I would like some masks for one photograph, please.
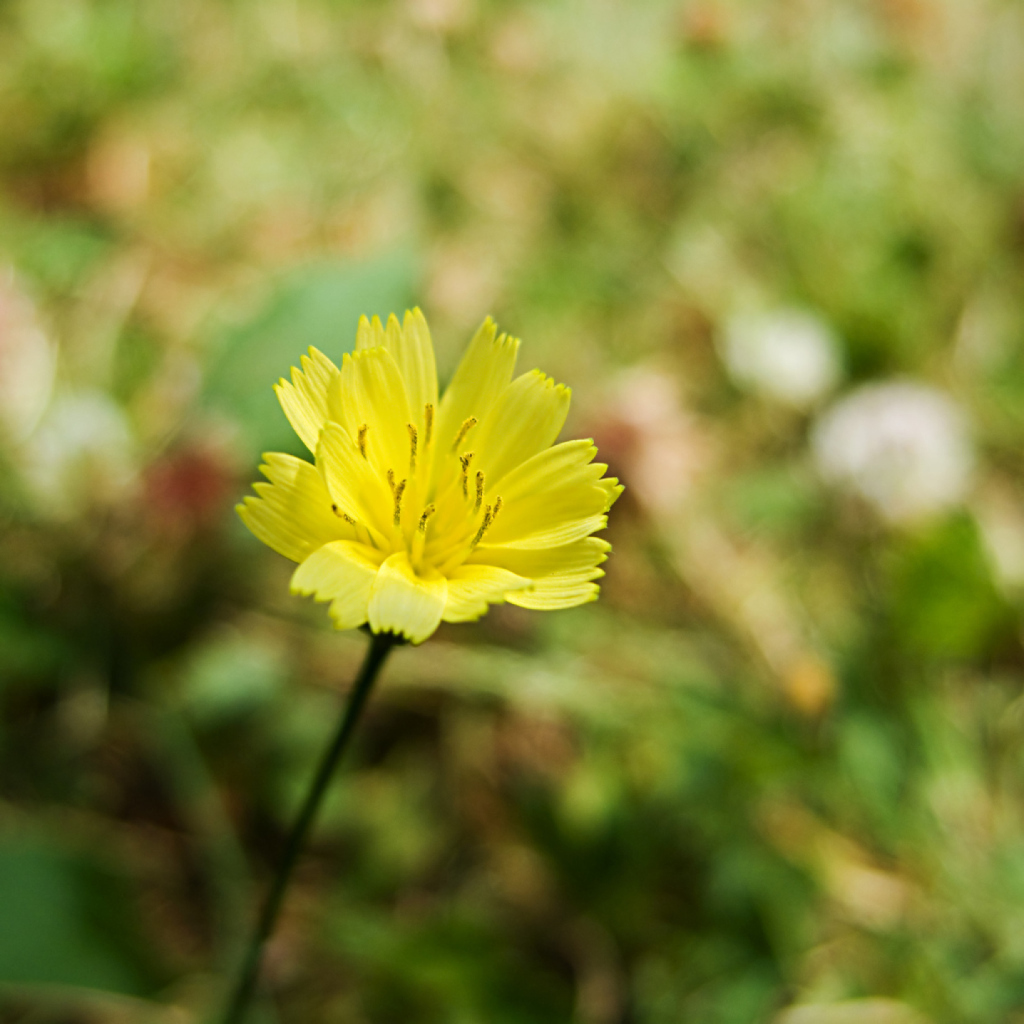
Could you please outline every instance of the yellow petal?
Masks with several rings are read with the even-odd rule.
[[[463,424],[473,416],[479,422],[484,418],[499,395],[509,383],[515,364],[519,341],[504,334],[497,336],[495,323],[488,317],[475,334],[441,399],[436,435],[439,455],[448,453]]]
[[[324,354],[311,347],[308,356],[301,357],[302,371],[292,367],[291,384],[282,378],[275,387],[278,398],[289,421],[301,439],[311,451],[315,451],[320,430],[328,416],[331,392],[337,387],[338,369]]]
[[[262,541],[279,553],[294,561],[302,561],[314,550],[327,542],[353,537],[352,527],[331,511],[332,500],[322,478],[314,466],[293,456],[279,453],[265,453],[261,470],[270,482],[253,485],[259,497],[247,496],[236,510],[248,528]]]
[[[392,355],[385,348],[372,348],[344,356],[340,379],[341,389],[348,401],[348,422],[356,435],[365,428],[365,441],[368,457],[380,474],[385,474],[389,468],[400,478],[407,475],[410,458],[410,439],[407,424],[411,421],[403,378]]]
[[[589,440],[569,441],[540,452],[508,474],[490,493],[501,492],[502,509],[487,534],[487,544],[537,548],[566,545],[604,527],[608,508],[622,490],[615,479],[600,480],[607,466],[591,462],[597,450]]]
[[[369,527],[375,533],[378,540],[390,534],[393,514],[393,499],[384,480],[361,455],[356,441],[338,424],[330,422],[323,427],[317,451],[317,465],[322,473],[332,500],[341,512]]]
[[[552,447],[547,447],[519,465],[500,480],[499,490],[505,501],[513,501],[541,490],[546,490],[568,481],[592,483],[600,478],[606,467],[600,464],[592,464],[598,450],[591,439],[581,439],[564,442]]]
[[[559,385],[539,371],[534,370],[515,379],[501,393],[480,425],[471,443],[476,455],[475,468],[484,473],[489,491],[499,486],[503,477],[516,467],[553,444],[565,421],[572,392],[563,385]]]
[[[292,576],[291,589],[293,593],[312,595],[319,601],[331,601],[329,612],[338,629],[356,628],[366,622],[373,583],[378,573],[381,557],[375,549],[353,541],[335,541],[319,548],[303,561]]]
[[[620,484],[617,478],[607,477],[597,481],[597,485],[604,490],[606,497],[606,512],[615,503],[624,491],[624,485]]]
[[[586,537],[567,545],[538,549],[529,549],[491,545],[481,545],[473,553],[466,568],[474,564],[486,566],[497,566],[534,581],[549,576],[573,577],[577,582],[595,579],[602,572],[597,567],[606,560],[611,547],[607,541],[596,537]]]
[[[362,350],[384,346],[384,331],[379,317],[375,316],[370,321],[365,315],[360,317],[357,332],[355,350]]]
[[[389,324],[388,350],[392,353],[404,379],[408,400],[414,423],[421,432],[424,428],[424,409],[429,404],[436,410],[438,398],[437,376],[434,350],[428,326],[422,312],[417,308],[406,313],[401,330],[396,330],[393,340],[390,333],[391,317]]]
[[[562,582],[556,579],[537,582],[532,589],[510,593],[507,598],[508,603],[535,610],[555,610],[573,607],[597,600],[600,588],[593,582]]]
[[[596,599],[599,590],[592,581],[605,575],[599,566],[607,557],[612,546],[601,538],[587,537],[570,544],[552,548],[534,549],[482,546],[474,552],[472,559],[490,565],[501,566],[531,580],[531,587],[507,595],[507,600],[522,607],[534,609],[554,609],[570,607]]]
[[[405,552],[400,551],[387,558],[381,566],[373,585],[369,606],[369,624],[374,632],[390,632],[402,635],[414,643],[421,643],[434,632],[441,620],[447,597],[446,579],[433,569],[427,569],[421,576],[415,573]]]
[[[532,534],[508,540],[503,536],[498,535],[494,538],[510,546],[516,546],[526,549],[539,549],[554,545],[566,545],[606,528],[608,520],[606,513],[577,519],[570,517],[556,523],[545,529]]]
[[[481,564],[460,566],[448,575],[447,600],[443,615],[444,621],[453,622],[475,621],[486,612],[489,604],[503,602],[509,592],[523,589],[531,585],[531,581],[496,565]]]

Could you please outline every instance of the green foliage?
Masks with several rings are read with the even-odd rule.
[[[224,332],[206,376],[206,394],[209,407],[226,413],[241,427],[247,448],[254,451],[287,450],[298,443],[267,382],[289,377],[289,369],[311,345],[329,353],[337,362],[351,348],[360,315],[387,317],[390,312],[407,308],[411,303],[413,264],[410,254],[402,252],[361,265],[329,264],[304,268],[288,275],[254,319]]]
[[[1003,637],[1011,644],[1016,617],[996,587],[974,522],[966,517],[956,517],[920,536],[893,553],[886,589],[891,598],[892,626],[901,643],[913,658],[975,658],[997,648]]]
[[[5,909],[0,924],[0,983],[82,986],[132,995],[150,995],[157,989],[152,967],[144,947],[138,946],[138,933],[131,928],[124,882],[109,866],[55,842],[11,836],[0,847],[0,902]]]
[[[272,1024],[561,1024],[1016,1023],[1024,1003],[1024,661],[1020,643],[1024,571],[1024,95],[1019,4],[706,2],[496,3],[485,0],[181,2],[11,0],[0,7],[0,1020],[87,1024],[204,1023],[352,678],[365,638],[330,634],[322,613],[287,593],[291,566],[246,535],[233,512],[262,450],[302,451],[271,390],[312,344],[337,361],[353,344],[357,317],[422,305],[433,329],[442,375],[485,314],[522,339],[522,358],[574,386],[572,436],[592,436],[628,489],[612,513],[601,603],[550,615],[506,607],[393,656],[343,779],[331,790],[268,959],[264,1019]],[[860,384],[926,383],[963,410],[975,463],[959,494],[912,517],[863,488],[828,481],[817,446],[823,417]],[[728,339],[734,315],[797,307],[834,336],[835,384],[800,405],[730,369]],[[927,492],[908,454],[869,479]],[[915,436],[905,408],[897,448]]]

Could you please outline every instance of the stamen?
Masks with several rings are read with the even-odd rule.
[[[474,514],[479,511],[482,504],[484,492],[484,475],[482,471],[478,471],[476,474],[476,494],[474,510]]]
[[[407,479],[402,479],[394,488],[394,516],[393,520],[396,527],[400,526],[401,514],[401,505],[402,499],[407,483]],[[389,475],[393,479],[393,475],[389,470]]]
[[[436,510],[435,504],[429,504],[424,510],[419,521],[418,528],[421,533],[425,533],[428,519],[433,515]]]
[[[361,454],[364,459],[367,459],[367,442],[368,424],[364,423],[359,427],[358,434],[358,446]]]
[[[476,535],[470,544],[470,548],[475,548],[483,538],[483,536],[495,520],[495,518],[502,509],[502,502],[501,498],[495,498],[495,505],[488,505],[483,511],[483,522],[480,523],[480,528],[476,531]]]
[[[469,431],[479,422],[476,416],[470,416],[464,421],[459,430],[452,445],[453,453],[458,447]]]
[[[468,500],[468,474],[470,463],[475,453],[471,451],[459,456],[461,467],[461,479],[464,498]]]
[[[431,443],[434,417],[434,407],[433,403],[426,403],[424,409],[424,420],[425,428],[424,447],[428,446]]]
[[[393,469],[389,468],[387,471],[387,478],[389,486],[393,495],[395,492],[395,475]]]
[[[412,423],[408,423],[407,427],[410,437],[410,447],[411,451],[410,458],[410,474],[415,473],[416,467],[417,450],[418,444],[418,433],[416,428]]]
[[[356,520],[342,510],[340,510],[337,504],[332,504],[332,510],[335,515],[354,526],[356,524]]]

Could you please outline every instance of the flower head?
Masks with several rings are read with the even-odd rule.
[[[609,543],[591,535],[606,526],[608,510],[623,488],[594,459],[597,450],[589,439],[554,444],[568,412],[570,390],[535,370],[512,379],[519,340],[500,334],[490,318],[481,325],[440,401],[432,341],[423,314],[417,308],[400,321],[360,320],[354,353],[344,355],[340,369],[315,348],[276,390],[287,418],[315,457],[315,464],[281,453],[266,453],[263,481],[237,510],[248,527],[269,546],[299,564],[292,578],[291,590],[330,603],[329,612],[339,630],[367,624],[374,633],[392,632],[419,644],[442,622],[475,621],[494,603],[507,602],[534,609],[568,608],[595,599]]]
[[[737,384],[795,409],[805,409],[814,405],[834,388],[841,375],[838,342],[827,323],[812,313],[798,309],[781,308],[772,311],[735,315],[727,321],[722,341],[722,351],[728,372]]]
[[[817,424],[812,438],[815,458],[822,478],[857,494],[891,524],[912,523],[956,505],[965,498],[970,488],[974,461],[974,453],[967,416],[945,391],[905,380],[865,385],[840,400]]]

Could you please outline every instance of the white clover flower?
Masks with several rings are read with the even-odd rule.
[[[23,471],[27,483],[37,498],[54,518],[70,517],[92,503],[112,501],[123,495],[136,478],[135,445],[130,425],[121,409],[101,391],[83,391],[56,397],[44,418],[23,449]]]
[[[810,407],[832,390],[840,376],[839,346],[834,334],[825,322],[813,314],[798,309],[782,308],[770,312],[737,314],[727,321],[721,343],[722,356],[730,376],[739,387],[753,391],[783,404],[799,409]]]
[[[822,478],[861,496],[889,523],[908,523],[957,504],[967,496],[975,458],[966,416],[947,394],[930,386],[909,382],[891,382],[864,386],[842,399],[824,414],[814,430],[812,442],[815,460]]]

